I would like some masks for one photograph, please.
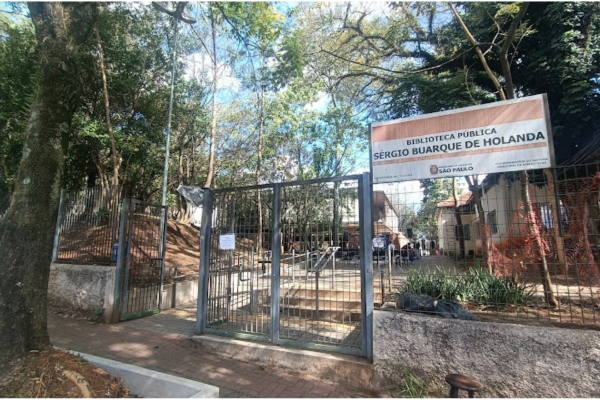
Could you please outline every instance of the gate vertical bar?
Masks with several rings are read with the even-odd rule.
[[[132,199],[130,210],[129,225],[128,238],[125,247],[125,268],[123,281],[122,300],[122,315],[127,314],[128,296],[129,275],[131,262],[132,241],[133,233],[134,221],[134,217],[136,209],[137,201]]]
[[[158,309],[162,312],[163,301],[163,297],[164,275],[165,269],[166,247],[166,240],[168,229],[168,206],[161,206],[161,224],[163,228],[161,234],[159,251],[160,249],[161,267],[160,280]]]
[[[372,216],[372,194],[370,178],[370,173],[364,173],[359,180],[359,226],[360,248],[361,300],[362,347],[363,353],[369,361],[373,361],[373,312],[374,308],[373,299],[373,261],[369,250],[371,249],[373,233]]]
[[[59,205],[56,225],[52,257],[51,262],[55,262],[57,260],[60,243],[61,228],[63,217],[64,204],[66,200],[66,190],[62,189],[60,195]]]
[[[280,287],[280,263],[281,241],[281,185],[277,183],[273,187],[273,224],[272,228],[271,263],[272,270],[271,285],[271,325],[270,334],[272,343],[278,343],[279,339],[280,313],[279,307]]]
[[[121,307],[124,282],[124,265],[126,254],[126,248],[127,223],[130,204],[130,199],[123,199],[120,219],[119,232],[118,251],[115,276],[114,299],[112,315],[112,322],[115,323],[119,321]]]
[[[201,223],[201,236],[199,275],[199,280],[197,302],[197,310],[195,330],[195,334],[202,334],[206,328],[207,318],[208,285],[210,261],[211,237],[212,223],[213,203],[214,193],[211,189],[205,188],[204,190],[202,222]]]

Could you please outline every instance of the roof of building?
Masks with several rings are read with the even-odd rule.
[[[470,191],[463,194],[459,195],[457,199],[458,201],[458,206],[463,206],[467,204],[471,198],[472,194]],[[451,207],[455,207],[455,202],[453,197],[438,203],[436,206],[438,208]]]

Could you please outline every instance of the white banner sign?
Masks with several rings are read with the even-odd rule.
[[[374,124],[371,128],[371,159],[374,183],[390,182],[482,174],[552,167],[554,160],[551,132],[545,94],[530,97],[420,116]]]

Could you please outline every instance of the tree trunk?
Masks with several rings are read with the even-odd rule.
[[[214,171],[214,155],[216,131],[217,109],[217,95],[218,73],[217,69],[218,63],[216,42],[217,34],[217,23],[215,19],[216,17],[211,9],[212,38],[213,56],[212,60],[213,62],[213,91],[212,106],[211,127],[211,131],[208,168],[207,177],[204,187],[208,188],[211,187]]]
[[[479,217],[479,229],[483,256],[484,264],[487,264],[488,272],[491,275],[494,271],[492,264],[490,261],[490,233],[485,217],[485,211],[483,207],[482,197],[476,188],[474,192],[475,202],[476,206]],[[486,190],[483,187],[482,190]]]
[[[564,242],[561,232],[560,226],[561,222],[559,218],[560,206],[555,195],[555,190],[554,177],[551,169],[547,168],[544,171],[547,183],[546,188],[551,210],[553,225],[552,236],[560,269],[561,273],[568,273],[568,264],[566,260]]]
[[[107,127],[111,143],[111,149],[113,161],[113,178],[112,182],[113,186],[118,186],[119,182],[119,173],[120,163],[116,148],[115,140],[110,117],[110,107],[106,76],[104,59],[99,32],[96,25],[94,27],[96,36],[97,46],[99,52],[100,64],[103,85],[105,109]]]
[[[487,223],[486,224],[485,211],[483,205],[483,191],[485,190],[482,185],[480,194],[478,184],[478,178],[475,176],[467,176],[466,179],[469,185],[469,189],[473,194],[475,204],[479,218],[479,234],[481,242],[482,252],[484,264],[487,264],[488,271],[490,275],[494,272],[493,266],[490,257],[490,250],[491,246],[490,239],[490,232]]]
[[[452,191],[454,202],[454,211],[456,222],[456,231],[457,239],[459,243],[459,256],[461,260],[465,260],[465,244],[463,227],[462,218],[462,211],[459,204],[458,199],[457,190],[456,179],[454,176],[453,181],[453,187]]]
[[[190,211],[191,207],[187,200],[182,196],[178,193],[178,204],[179,222],[185,224],[189,224],[191,218]],[[179,185],[187,185],[188,183],[184,177],[184,167],[183,160],[185,148],[185,138],[182,133],[179,142],[178,167],[178,180]]]
[[[80,33],[81,26],[73,27],[71,23],[73,10],[93,7],[92,3],[77,3],[65,4],[56,2],[36,3],[27,3],[35,28],[39,63],[38,80],[39,84],[26,130],[23,155],[17,176],[12,202],[5,217],[0,224],[0,248],[2,252],[0,259],[0,349],[0,371],[5,370],[9,361],[25,355],[31,350],[48,348],[50,344],[47,328],[47,292],[54,233],[57,213],[63,158],[61,139],[70,123],[73,109],[71,99],[75,98],[77,88],[72,85],[75,73],[73,52],[77,44],[72,42],[68,34],[76,29]]]
[[[555,307],[559,305],[555,297],[549,272],[544,248],[536,218],[532,205],[529,193],[529,179],[527,171],[522,171],[520,175],[521,185],[521,196],[526,218],[526,227],[529,233],[530,238],[533,239],[533,243],[535,255],[539,262],[538,266],[542,280],[544,291],[544,297],[547,304]]]

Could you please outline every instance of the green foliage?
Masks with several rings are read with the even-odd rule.
[[[104,310],[104,308],[102,304],[94,311],[94,316],[99,316],[103,314]]]
[[[406,279],[399,292],[406,293],[411,293],[421,295],[428,295],[435,299],[452,300],[459,300],[462,296],[462,280],[456,276],[448,275],[441,267],[432,272],[427,272],[411,269],[408,273]]]
[[[423,190],[423,195],[422,206],[417,215],[416,219],[418,230],[425,234],[429,238],[437,238],[438,232],[437,223],[435,219],[435,213],[437,204],[442,201],[446,200],[452,196],[452,179],[427,179],[420,182],[421,187]]]
[[[427,295],[439,300],[462,301],[488,305],[519,305],[526,304],[534,298],[534,288],[524,282],[520,282],[513,276],[501,276],[491,275],[485,270],[481,268],[471,269],[462,275],[453,275],[446,273],[442,268],[438,268],[434,271],[422,271],[411,269],[408,274],[406,280],[399,289],[399,293],[411,293],[419,295]]]
[[[409,368],[404,368],[398,365],[394,365],[395,369],[399,369],[400,378],[402,382],[398,385],[391,388],[389,390],[394,397],[407,398],[425,398],[431,396],[431,387],[435,376],[430,376],[413,372]]]
[[[35,47],[35,37],[32,23],[28,20],[16,18],[10,19],[0,12],[0,171],[0,192],[12,191],[14,187],[14,181],[21,158],[23,142],[23,135],[29,116],[30,107],[33,101],[33,95],[35,88],[36,62]]]
[[[515,276],[505,276],[499,277],[495,275],[490,275],[487,271],[482,268],[475,268],[468,271],[463,277],[463,282],[461,290],[461,296],[467,301],[482,304],[525,304],[532,300],[534,295],[534,288],[526,283],[518,281]]]

